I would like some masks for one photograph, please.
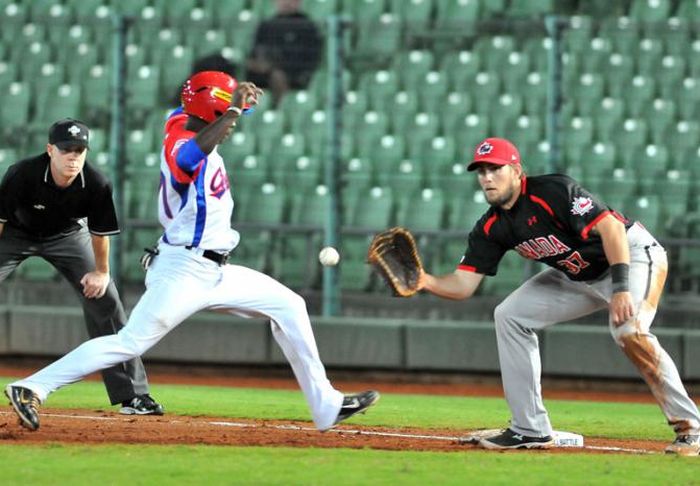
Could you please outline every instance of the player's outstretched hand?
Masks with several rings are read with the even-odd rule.
[[[238,108],[242,110],[258,104],[258,99],[263,95],[263,90],[259,88],[252,82],[241,82],[237,87],[233,94],[230,106]]]
[[[83,276],[80,282],[83,287],[83,293],[87,299],[101,298],[105,293],[110,281],[110,275],[106,273],[94,271],[88,273]]]

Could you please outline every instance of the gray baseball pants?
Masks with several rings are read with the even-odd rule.
[[[505,397],[512,413],[511,428],[517,433],[529,436],[543,437],[552,433],[552,427],[542,400],[540,377],[541,369],[538,341],[535,331],[556,323],[578,318],[608,307],[611,294],[611,278],[609,274],[590,282],[576,282],[569,279],[563,272],[550,268],[534,276],[508,296],[495,310],[495,322],[500,365]],[[630,290],[635,303],[636,315],[628,321],[618,326],[609,321],[610,331],[615,341],[638,369],[676,434],[700,433],[700,416],[697,406],[689,397],[682,383],[675,364],[650,330],[667,275],[667,258],[665,250],[641,225],[636,224],[627,231],[630,250]]]
[[[84,297],[80,280],[87,273],[95,269],[95,260],[90,235],[86,227],[70,234],[48,239],[38,239],[6,224],[0,238],[0,282],[4,281],[20,263],[30,256],[42,257],[56,268],[70,284],[76,292],[81,302],[88,334],[90,338],[115,334],[123,327],[126,321],[126,315],[114,283],[110,283],[104,296],[98,299],[88,299]],[[141,359],[137,357],[119,365],[103,370],[102,376],[111,404],[115,405],[128,400],[137,395],[148,393],[148,384],[145,370]]]

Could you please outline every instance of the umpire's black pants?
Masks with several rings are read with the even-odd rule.
[[[126,315],[114,283],[110,283],[103,298],[89,299],[83,295],[80,281],[85,274],[95,270],[95,260],[89,231],[85,228],[69,234],[46,239],[37,239],[6,223],[0,238],[0,282],[4,281],[20,263],[30,256],[42,257],[54,266],[72,286],[81,300],[88,334],[90,338],[114,334],[126,324]],[[112,405],[129,400],[138,394],[148,393],[148,382],[141,358],[137,358],[102,371],[102,377]]]

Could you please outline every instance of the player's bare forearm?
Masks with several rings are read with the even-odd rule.
[[[214,121],[201,129],[197,134],[194,139],[198,146],[204,153],[208,154],[230,134],[236,125],[236,121],[242,112],[243,108],[247,105],[255,105],[263,92],[252,83],[246,82],[242,82],[233,93],[229,109]]]
[[[109,273],[109,258],[110,244],[108,236],[91,235],[92,245],[94,253],[96,265],[95,271],[102,273]]]
[[[483,278],[483,274],[459,270],[457,270],[453,273],[440,276],[436,276],[426,273],[421,274],[419,289],[427,291],[440,297],[455,300],[463,300],[471,297],[478,287]]]
[[[601,237],[605,254],[610,265],[621,263],[629,264],[630,260],[628,243],[625,225],[611,214],[609,214],[596,225],[594,229]]]

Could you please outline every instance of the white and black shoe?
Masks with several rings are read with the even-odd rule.
[[[142,395],[138,395],[130,400],[122,402],[122,407],[119,411],[120,414],[129,415],[164,415],[164,407],[156,402],[149,394],[144,394]]]
[[[343,401],[340,411],[333,425],[335,425],[359,413],[363,413],[371,406],[379,400],[380,396],[379,392],[373,390],[369,390],[361,393],[345,395]]]
[[[484,448],[496,450],[515,449],[519,449],[523,448],[530,449],[544,449],[551,448],[555,442],[551,436],[539,437],[532,437],[519,434],[510,429],[506,429],[501,434],[491,437],[481,439],[479,445]]]
[[[665,448],[665,453],[670,454],[674,454],[682,456],[696,456],[700,455],[700,435],[690,434],[678,435],[674,441],[674,442]]]
[[[10,403],[18,416],[20,425],[30,430],[34,431],[38,429],[40,425],[38,410],[40,402],[36,394],[27,388],[10,385],[5,388],[5,394],[10,401]]]

